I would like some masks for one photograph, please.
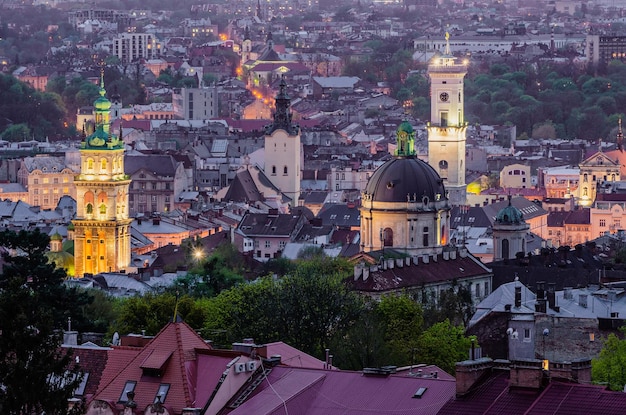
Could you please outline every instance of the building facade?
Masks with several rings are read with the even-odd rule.
[[[599,151],[583,161],[579,165],[580,170],[579,175],[579,183],[577,199],[580,206],[588,207],[592,205],[596,198],[598,190],[602,183],[607,181],[614,182],[620,180],[620,164],[601,151]]]
[[[176,197],[183,191],[192,187],[192,181],[188,180],[183,162],[178,162],[170,155],[151,155],[130,155],[125,157],[126,171],[132,181],[129,190],[129,211],[131,215],[142,214],[149,216],[154,213],[168,212],[174,209]]]
[[[88,273],[93,274],[126,270],[130,263],[131,239],[128,199],[130,180],[124,169],[124,146],[122,141],[110,131],[110,115],[111,103],[105,96],[103,75],[101,75],[100,97],[94,102],[96,128],[95,132],[84,139],[80,147],[81,172],[75,179],[77,207],[76,217],[72,222],[74,226],[75,256],[75,276],[81,277]]]
[[[152,34],[144,33],[122,33],[113,39],[112,54],[118,57],[123,65],[136,61],[138,59],[153,59],[158,58],[161,54],[161,48],[162,46]]]
[[[218,109],[219,111],[217,86],[202,88],[182,88],[178,91],[172,94],[172,103],[175,116],[180,119],[189,120],[204,120],[218,117]]]
[[[447,47],[444,55],[436,57],[431,61],[428,67],[428,73],[431,83],[431,115],[430,122],[427,127],[428,135],[428,157],[429,163],[443,180],[449,195],[448,196],[451,205],[462,205],[466,204],[465,161],[466,133],[467,125],[464,119],[464,96],[463,79],[467,72],[467,65],[456,60]]]
[[[59,201],[62,196],[67,195],[75,199],[76,197],[76,190],[74,184],[74,177],[77,172],[70,168],[63,157],[59,157],[43,155],[32,157],[27,157],[22,160],[20,168],[18,171],[18,182],[28,191],[28,198],[27,203],[33,206],[38,206],[45,210],[56,208]]]
[[[511,164],[503,168],[500,173],[500,187],[507,188],[526,188],[531,186],[530,166],[519,164]]]

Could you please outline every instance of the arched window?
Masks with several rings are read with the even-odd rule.
[[[271,171],[271,173],[272,175],[276,175],[276,166],[272,166]]]
[[[583,196],[588,196],[588,189],[589,188],[585,187],[583,189]]]
[[[288,173],[288,167],[286,166],[284,166],[283,173],[283,175],[287,175]]]
[[[87,160],[87,169],[89,170],[93,170],[94,168],[94,160],[90,158],[88,159]]]
[[[106,215],[107,208],[106,204],[101,204],[99,208],[101,216],[102,215]]]
[[[508,239],[503,239],[501,244],[502,252],[502,256],[504,259],[508,259],[509,257],[509,243]]]
[[[383,246],[383,247],[388,246],[390,247],[393,246],[393,230],[390,228],[386,228],[382,230],[381,231],[381,238]]]
[[[588,182],[588,174],[585,173],[583,176],[583,182],[586,182],[584,183]]]
[[[107,160],[106,158],[102,158],[101,161],[101,169],[102,171],[106,171],[107,167]]]
[[[94,194],[90,191],[89,191],[84,194],[83,198],[83,202],[85,207],[85,213],[88,214],[93,214]]]

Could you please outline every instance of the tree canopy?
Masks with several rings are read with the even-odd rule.
[[[598,357],[592,360],[592,381],[595,383],[606,384],[608,389],[621,392],[626,384],[626,373],[623,371],[626,366],[626,339],[620,339],[616,334],[612,333],[608,336]],[[622,326],[622,333],[626,332]]]
[[[87,301],[80,293],[64,286],[65,272],[50,264],[45,254],[49,241],[48,236],[36,230],[32,232],[23,231],[17,232],[5,230],[0,233],[0,245],[7,250],[3,255],[5,263],[0,280],[0,382],[0,412],[4,414],[67,414],[67,401],[81,381],[79,368],[71,365],[71,354],[60,348],[62,341],[62,331],[69,315]]]

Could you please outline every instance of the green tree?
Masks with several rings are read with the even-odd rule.
[[[72,325],[74,329],[80,332],[88,332],[107,333],[110,323],[117,319],[116,308],[116,303],[119,302],[104,291],[97,289],[88,289],[83,292],[89,298],[89,302],[85,304],[80,308],[82,319],[77,321],[75,320]]]
[[[401,295],[387,295],[382,298],[376,309],[384,326],[384,331],[382,335],[387,347],[387,356],[388,360],[385,364],[389,364],[401,366],[405,365],[412,364],[413,352],[418,346],[418,341],[423,329],[423,315],[421,306],[408,295],[405,294]]]
[[[469,338],[464,336],[464,330],[462,326],[453,326],[448,319],[430,327],[420,336],[417,354],[421,362],[425,362],[436,365],[448,373],[454,374],[455,370],[456,362],[467,360],[469,356],[468,352],[471,346],[471,342]]]
[[[4,140],[13,142],[22,141],[30,139],[31,132],[27,124],[23,123],[15,124],[8,127],[5,130],[0,136]]]
[[[0,233],[0,245],[8,249],[4,256],[5,263],[0,280],[0,367],[0,411],[4,414],[67,414],[67,401],[81,381],[78,367],[71,367],[71,353],[60,348],[62,337],[60,329],[64,326],[67,310],[75,309],[71,302],[81,299],[73,290],[68,289],[62,284],[66,273],[49,263],[45,254],[49,241],[48,237],[37,230],[32,232],[22,231],[18,233],[5,230]]]
[[[330,352],[333,356],[333,364],[345,370],[360,370],[365,367],[377,367],[390,364],[388,357],[388,345],[384,340],[385,324],[382,316],[377,310],[378,302],[368,298],[364,298],[358,317],[345,331],[336,333],[330,340],[329,345]]]
[[[422,292],[422,297],[424,305],[424,319],[426,326],[430,326],[437,322],[448,320],[457,325],[466,326],[475,311],[471,294],[469,287],[463,284],[459,284],[454,280],[449,288],[441,291],[437,298],[427,297],[426,292]]]
[[[137,333],[144,330],[149,335],[155,335],[169,322],[173,320],[175,312],[193,328],[198,329],[202,327],[206,314],[203,302],[198,301],[187,295],[178,296],[173,293],[168,292],[161,294],[149,294],[127,298],[117,304],[116,313],[118,317],[110,326],[108,334],[112,335],[115,330],[119,333]]]
[[[220,344],[228,344],[246,337],[252,337],[261,343],[282,340],[305,352],[323,358],[325,348],[330,344],[330,339],[343,332],[357,319],[362,302],[358,295],[348,289],[344,283],[350,268],[346,261],[337,259],[317,258],[312,260],[299,262],[291,274],[277,280],[268,277],[262,278],[252,283],[239,285],[221,293],[216,297],[209,300],[207,310],[208,316],[204,326],[204,333]]]
[[[613,332],[608,336],[598,357],[592,360],[592,382],[597,383],[606,384],[608,389],[616,391],[622,391],[626,383],[626,373],[623,368],[626,367],[626,340],[618,338]],[[625,332],[624,328],[620,328],[622,332]]]
[[[209,257],[205,259],[201,240],[187,239],[184,244],[184,248],[187,253],[189,263],[194,264],[187,275],[178,279],[169,291],[172,292],[181,291],[196,298],[205,297],[212,297],[224,290],[243,282],[246,269],[241,259],[241,255],[235,246],[231,244],[223,244],[217,247]]]

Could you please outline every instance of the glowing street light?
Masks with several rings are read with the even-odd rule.
[[[195,248],[193,252],[193,256],[195,259],[198,262],[202,260],[204,256],[204,253],[202,249],[200,248]]]

